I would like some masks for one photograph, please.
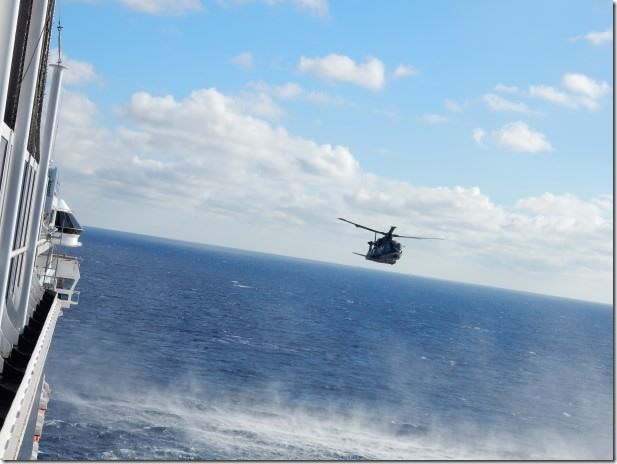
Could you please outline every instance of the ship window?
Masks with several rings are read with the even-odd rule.
[[[73,214],[69,212],[61,211],[57,211],[56,216],[55,225],[64,232],[74,234],[80,234],[82,230],[81,226]]]
[[[81,226],[74,215],[72,213],[68,213],[68,216],[71,223],[73,229],[81,230],[82,228]]]
[[[65,301],[69,299],[69,295],[68,294],[64,294],[60,293],[59,292],[58,297],[61,300],[65,300]]]
[[[8,152],[8,140],[3,137],[0,137],[0,191],[4,190],[3,186],[4,174],[5,164]]]
[[[74,279],[66,278],[59,277],[57,280],[57,288],[62,289],[71,289],[74,284],[75,280]]]

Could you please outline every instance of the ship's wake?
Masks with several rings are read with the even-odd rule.
[[[79,417],[79,421],[50,420],[46,423],[41,444],[41,459],[264,459],[272,460],[319,459],[439,460],[450,459],[599,459],[608,457],[590,443],[546,431],[534,430],[509,434],[491,432],[472,425],[448,426],[434,424],[426,426],[400,421],[361,409],[321,408],[285,405],[276,397],[267,402],[248,401],[237,398],[208,398],[207,394],[196,396],[148,390],[111,396],[87,397],[60,393],[51,408],[72,408],[71,417]],[[80,436],[81,447],[75,456],[55,456],[54,444]]]

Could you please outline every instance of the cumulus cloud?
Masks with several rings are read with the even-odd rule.
[[[495,86],[495,91],[512,94],[515,94],[519,92],[519,88],[516,86],[511,86],[505,85],[500,83]]]
[[[365,59],[364,63],[357,63],[348,56],[337,54],[330,54],[324,57],[309,58],[302,56],[297,67],[299,72],[312,75],[327,80],[351,83],[360,86],[375,90],[380,90],[385,84],[385,65],[379,59],[370,57]]]
[[[473,140],[479,145],[486,143],[516,152],[534,153],[548,151],[552,151],[553,147],[546,139],[544,134],[530,129],[524,122],[516,121],[505,125],[499,129],[488,134],[483,128],[475,128],[472,133]]]
[[[612,195],[585,200],[571,195],[546,194],[522,199],[512,206],[499,205],[477,187],[446,186],[425,187],[377,176],[365,170],[347,146],[317,142],[293,134],[247,109],[243,98],[230,96],[212,88],[194,91],[184,99],[139,92],[123,105],[118,125],[105,129],[95,105],[83,95],[67,91],[63,102],[56,151],[56,160],[62,169],[64,191],[74,188],[87,219],[111,208],[109,228],[124,220],[134,231],[158,234],[167,226],[174,237],[239,246],[260,237],[259,250],[282,253],[286,238],[290,236],[288,254],[302,253],[320,260],[340,256],[340,245],[327,241],[334,231],[333,218],[348,215],[365,224],[390,224],[395,217],[400,230],[410,234],[446,237],[450,240],[434,244],[443,264],[443,273],[460,265],[461,273],[440,274],[450,279],[469,280],[468,266],[484,267],[487,275],[494,275],[498,265],[507,277],[490,283],[508,287],[529,273],[531,284],[542,281],[544,291],[567,292],[572,296],[594,297],[584,291],[583,281],[595,285],[605,281],[606,300],[610,299],[610,279],[612,268]],[[529,151],[548,147],[545,138],[518,122],[502,129],[504,143]],[[558,276],[554,289],[537,275]],[[473,133],[480,142],[487,137],[481,128]],[[422,259],[413,260],[414,271],[422,271]],[[152,217],[161,217],[161,212],[173,220],[152,222]],[[141,230],[138,222],[141,217],[148,222]],[[299,251],[297,240],[301,235],[303,245]],[[286,90],[292,95],[297,92],[291,86]],[[357,231],[344,229],[350,237]],[[194,230],[194,235],[177,236]],[[278,239],[269,240],[274,232]]]
[[[611,28],[607,29],[607,30],[599,32],[592,31],[584,35],[574,37],[569,40],[575,42],[584,40],[596,46],[611,42],[613,37],[613,32]]]
[[[562,269],[568,266],[568,262],[578,261],[582,267],[589,268],[612,266],[612,244],[597,239],[612,234],[612,195],[602,195],[587,201],[568,193],[557,195],[548,192],[538,196],[523,198],[517,201],[514,207],[512,218],[522,234],[535,238],[528,244],[529,256],[542,254],[542,247],[548,246],[555,250],[554,256],[545,258],[555,269]],[[570,245],[576,243],[578,257],[570,253]],[[523,229],[528,229],[530,233],[524,234]],[[556,251],[561,245],[563,250]]]
[[[569,95],[551,86],[541,85],[531,85],[529,88],[529,94],[533,97],[539,98],[565,107],[576,108],[578,105],[571,95]]]
[[[486,132],[484,129],[480,128],[475,128],[472,133],[472,139],[478,144],[482,144],[486,136]]]
[[[253,94],[251,93],[240,95],[233,100],[233,105],[244,113],[255,116],[263,117],[269,119],[279,119],[284,115],[284,111],[275,103],[269,95],[262,93]]]
[[[593,100],[596,100],[610,92],[611,88],[606,82],[597,81],[583,74],[569,73],[562,76],[562,82],[565,87],[572,92],[580,94]]]
[[[564,88],[563,91],[551,86],[543,85],[531,85],[529,88],[529,95],[538,98],[569,108],[576,109],[582,106],[591,109],[595,109],[599,107],[602,98],[611,91],[610,85],[604,81],[599,81],[580,73],[567,73],[562,76],[561,83]]]
[[[510,112],[529,113],[530,111],[526,104],[522,102],[513,102],[495,94],[490,93],[484,95],[483,98],[484,102],[492,109],[496,111],[506,112]]]
[[[433,124],[442,124],[448,122],[448,118],[444,116],[439,114],[430,113],[428,114],[424,114],[421,118],[422,121],[426,123]]]
[[[149,14],[162,16],[167,15],[173,16],[182,15],[188,13],[202,11],[204,8],[201,0],[119,0],[120,3],[133,10]]]
[[[63,81],[64,85],[71,86],[86,84],[95,84],[100,85],[104,84],[103,78],[95,71],[94,67],[91,63],[75,59],[63,53],[62,58],[62,64],[67,68],[63,75]],[[49,55],[49,63],[57,63],[58,49],[55,48],[50,50]]]
[[[219,4],[226,7],[231,5],[240,6],[248,4],[259,3],[266,6],[273,7],[288,4],[292,4],[296,10],[307,13],[312,16],[322,19],[329,17],[329,0],[218,0]]]
[[[328,0],[292,0],[297,8],[308,12],[316,17],[325,18],[329,16],[329,5]]]
[[[272,86],[262,81],[257,81],[255,82],[250,82],[249,86],[259,91],[277,96],[278,98],[285,99],[296,99],[304,94],[304,89],[299,84],[291,82],[276,86]]]
[[[404,77],[408,77],[412,76],[417,75],[418,71],[413,66],[402,64],[400,64],[395,70],[393,74],[393,76],[395,79]]]
[[[54,158],[58,158],[64,166],[68,166],[69,171],[81,173],[87,176],[94,175],[101,166],[101,160],[92,158],[88,155],[98,156],[102,154],[101,147],[105,145],[107,139],[111,139],[111,133],[100,124],[101,117],[95,104],[83,94],[65,88],[62,99],[58,127],[58,131],[63,136],[57,138]]]
[[[327,105],[339,105],[344,103],[342,97],[332,95],[321,91],[308,91],[298,84],[293,82],[289,82],[279,85],[271,85],[262,81],[253,81],[248,83],[248,87],[258,92],[266,94],[282,100],[301,100],[316,104]]]
[[[230,61],[235,65],[243,69],[248,70],[253,68],[254,64],[254,59],[252,53],[245,51],[233,57]]]
[[[446,99],[444,103],[445,108],[449,111],[452,112],[459,112],[463,110],[463,106],[461,104],[449,99]]]
[[[516,121],[505,125],[494,134],[495,138],[497,144],[507,149],[518,152],[522,152],[533,153],[553,150],[552,146],[546,139],[543,133],[531,130],[524,122]]]

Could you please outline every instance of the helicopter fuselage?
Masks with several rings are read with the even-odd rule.
[[[396,263],[397,260],[401,258],[402,254],[402,249],[401,244],[391,239],[383,238],[378,240],[374,243],[370,242],[369,245],[370,247],[365,257],[368,260],[392,265]]]
[[[359,224],[353,222],[340,217],[338,219],[353,225],[358,228],[364,229],[375,233],[375,237],[374,241],[368,241],[369,249],[366,254],[352,252],[357,255],[364,256],[366,260],[382,263],[394,265],[402,256],[402,248],[401,244],[393,239],[393,237],[410,239],[429,240],[442,240],[442,238],[432,237],[406,236],[393,233],[397,226],[390,226],[389,231],[381,231]],[[377,234],[383,235],[377,240]]]

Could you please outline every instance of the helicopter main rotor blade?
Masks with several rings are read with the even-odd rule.
[[[427,239],[444,240],[443,238],[427,237],[409,236],[407,236],[394,234],[391,236],[396,237],[402,238],[417,239]]]
[[[338,219],[351,224],[359,228],[365,229],[377,233],[384,235],[388,235],[386,234],[388,233],[380,231],[361,225],[339,217]]]

